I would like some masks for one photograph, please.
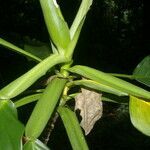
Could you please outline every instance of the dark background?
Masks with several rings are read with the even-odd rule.
[[[149,39],[144,36],[145,28],[143,13],[144,2],[140,0],[94,0],[93,4],[88,14],[75,51],[74,58],[74,64],[80,64],[89,66],[98,69],[102,71],[116,73],[131,74],[136,66],[143,58],[149,54]],[[88,142],[90,149],[96,150],[100,149],[107,150],[134,149],[139,150],[146,149],[150,149],[150,138],[139,132],[131,125],[128,112],[128,106],[104,103],[104,113],[103,117],[95,126],[91,133],[86,138]],[[49,37],[44,22],[41,9],[38,0],[6,0],[4,1],[0,0],[0,37],[5,39],[21,47],[23,45],[25,36],[44,42],[49,42]],[[4,86],[27,71],[35,65],[35,62],[30,62],[22,56],[4,48],[0,47],[0,87]],[[64,150],[71,149],[63,126],[59,118],[52,133],[49,144],[52,149],[59,149]],[[59,1],[63,13],[70,27],[72,22],[81,1],[82,0],[67,0],[63,1]],[[32,105],[28,105],[19,109],[20,116],[20,120],[25,123],[31,111]]]

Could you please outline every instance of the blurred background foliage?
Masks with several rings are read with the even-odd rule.
[[[75,51],[74,58],[74,64],[80,64],[87,65],[94,68],[107,72],[128,74],[132,74],[132,72],[136,66],[143,58],[149,54],[149,49],[147,41],[144,36],[143,10],[144,0],[93,0],[93,4],[88,14]],[[103,117],[95,126],[92,132],[87,137],[90,149],[93,150],[103,149],[108,150],[133,149],[140,150],[145,149],[150,149],[150,138],[137,131],[130,123],[128,111],[128,106],[109,103],[104,103],[104,113]],[[33,44],[39,41],[46,43],[50,42],[49,41],[48,33],[44,22],[40,5],[38,0],[6,0],[4,1],[0,0],[0,37],[5,39],[21,47],[27,43]],[[23,57],[0,46],[0,87],[2,87],[21,75],[34,66],[36,64]],[[60,119],[59,118],[53,131],[49,142],[52,149],[59,149],[64,150],[71,149],[70,145]],[[59,3],[66,20],[70,26],[75,16],[77,10],[80,4],[81,0],[64,0],[66,1],[59,0],[58,3]],[[34,104],[31,104],[19,109],[20,119],[25,124],[32,110]]]

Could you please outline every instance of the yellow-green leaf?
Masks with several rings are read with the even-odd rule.
[[[148,102],[133,96],[130,96],[129,108],[131,121],[132,123],[135,127],[136,128],[144,134],[148,136],[150,136],[150,102]]]

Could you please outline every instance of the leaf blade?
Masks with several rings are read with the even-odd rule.
[[[17,108],[23,106],[27,104],[35,101],[39,99],[42,95],[42,93],[37,93],[39,94],[35,94],[24,97],[21,99],[14,102],[14,103],[16,107]]]
[[[22,145],[21,139],[23,135],[24,130],[24,126],[18,121],[17,116],[17,112],[15,108],[13,103],[11,101],[7,100],[0,100],[0,121],[1,119],[0,128],[0,149],[19,150],[21,149]]]
[[[5,40],[1,38],[0,39],[0,45],[1,45],[16,52],[21,54],[37,62],[41,62],[42,60],[38,57],[20,48],[9,42],[8,42]]]
[[[73,85],[81,85],[92,89],[100,91],[109,93],[114,94],[120,96],[128,96],[128,94],[126,93],[111,87],[100,83],[92,80],[82,79],[84,80],[79,80],[73,81],[67,84],[70,85],[70,84]]]
[[[30,138],[33,139],[38,138],[41,133],[46,125],[54,110],[59,99],[63,89],[66,83],[66,79],[64,79],[54,78],[48,85],[43,93],[42,97],[40,98],[35,107],[27,123],[25,130],[25,135]]]
[[[3,99],[10,99],[18,95],[25,90],[30,86],[38,79],[45,74],[48,70],[49,69],[53,66],[60,63],[66,62],[67,60],[63,55],[55,54],[52,55],[45,59],[40,63],[26,73],[15,80],[9,84],[5,87],[0,90],[0,98]]]
[[[59,47],[61,49],[65,49],[68,45],[70,41],[70,36],[69,29],[67,24],[64,20],[58,5],[56,2],[57,1],[49,0],[40,0],[41,8],[42,6],[43,13],[49,34],[51,37],[56,46],[57,46],[57,47],[59,51]]]
[[[150,87],[150,55],[146,57],[137,65],[138,66],[134,69],[133,73],[133,76],[137,81],[142,83]]]
[[[75,65],[77,66],[74,66],[67,70],[73,73],[75,73],[80,75],[86,78],[88,78],[92,80],[96,81],[102,84],[112,87],[121,91],[130,94],[128,95],[133,95],[138,97],[142,97],[147,99],[150,100],[150,92],[145,90],[130,83],[123,80],[110,75],[101,71],[99,71],[95,69],[85,66]]]
[[[87,13],[90,8],[90,7],[92,4],[93,0],[82,0],[81,5],[80,3],[80,7],[72,24],[70,29],[70,33],[71,39],[73,38],[76,33],[76,32],[78,29],[78,28],[80,25],[83,19],[83,17],[84,19]]]
[[[88,147],[82,132],[81,128],[79,124],[76,116],[74,112],[73,112],[69,109],[65,107],[60,107],[59,106],[58,111],[60,115],[64,125],[66,129],[67,133],[68,136],[73,149],[74,150],[80,150],[78,149],[84,150],[88,150]]]
[[[130,96],[129,108],[131,121],[135,128],[136,128],[144,134],[148,136],[150,136],[150,102],[147,102],[143,100],[133,96]]]

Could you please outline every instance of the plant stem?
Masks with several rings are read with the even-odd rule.
[[[53,118],[49,120],[47,125],[43,132],[43,134],[42,139],[43,143],[47,145],[48,142],[50,138],[50,136],[54,128],[56,122],[59,116],[57,112],[56,112]]]

